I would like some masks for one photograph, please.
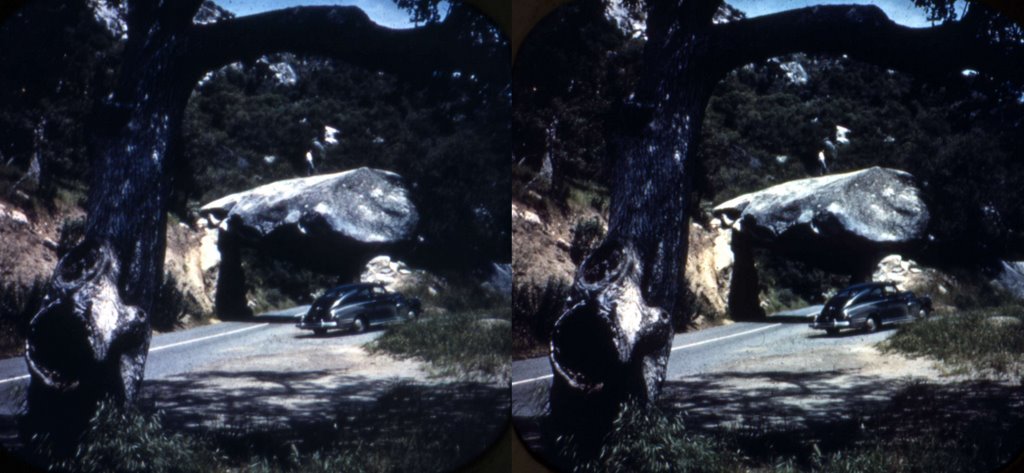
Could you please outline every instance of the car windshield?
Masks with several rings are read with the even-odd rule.
[[[842,290],[837,293],[834,297],[839,298],[845,298],[847,299],[863,291],[864,291],[864,287],[849,287]]]

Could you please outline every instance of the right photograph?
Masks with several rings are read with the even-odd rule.
[[[1024,35],[1020,7],[1004,1],[894,0],[871,2],[717,0],[581,0],[561,3],[538,21],[516,50],[513,63],[512,230],[512,420],[518,438],[536,464],[552,471],[965,472],[1022,471],[1024,464],[1024,257]]]

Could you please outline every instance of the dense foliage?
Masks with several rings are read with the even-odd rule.
[[[4,67],[0,75],[0,150],[0,195],[11,198],[17,190],[46,204],[54,198],[59,187],[81,187],[88,169],[87,150],[88,117],[97,93],[109,88],[117,66],[114,54],[120,46],[95,20],[85,1],[65,2],[42,0],[32,2],[15,15],[5,21],[0,29],[0,63],[18,67]],[[13,187],[31,167],[34,158],[38,158],[39,177],[21,183],[20,190]]]

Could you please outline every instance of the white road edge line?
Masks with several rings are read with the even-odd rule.
[[[264,323],[258,325],[247,327],[213,335],[182,341],[159,347],[151,348],[149,351],[150,353],[164,349],[209,339],[225,336],[238,333],[245,331],[254,329],[269,325],[269,323]],[[0,380],[0,384],[26,379],[30,377],[30,375],[23,375]]]
[[[234,334],[249,330],[263,327],[269,325],[269,323],[263,323],[258,325],[247,327],[226,332],[203,337],[187,340],[166,345],[159,347],[151,348],[149,351],[150,353],[165,349],[183,345],[200,341]]]
[[[24,375],[20,376],[14,377],[8,379],[0,380],[0,384],[2,384],[19,380],[26,379],[30,377],[30,375]]]
[[[729,335],[706,340],[672,348],[671,351],[674,351],[682,349],[689,348],[709,343],[726,339],[748,334],[768,329],[782,325],[781,323],[776,323],[771,325],[765,326],[750,330]]]
[[[709,343],[722,340],[756,332],[782,325],[780,322],[772,325],[761,327],[747,331],[702,341],[676,347],[674,347],[669,351],[674,351],[682,349],[689,348]],[[553,378],[553,375],[546,375],[538,377],[512,382],[510,386],[516,386],[546,379]]]
[[[552,378],[554,376],[550,374],[543,376],[512,382],[510,386],[515,386],[545,379]]]

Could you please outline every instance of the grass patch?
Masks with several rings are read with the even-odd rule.
[[[302,472],[354,472],[385,473],[415,471],[448,471],[470,457],[467,452],[483,452],[489,440],[471,428],[483,422],[499,426],[501,419],[476,419],[478,424],[467,424],[465,417],[451,416],[431,422],[427,417],[439,415],[434,400],[423,400],[426,394],[414,387],[399,385],[384,394],[374,406],[352,416],[324,412],[324,422],[298,431],[284,433],[261,425],[246,425],[231,429],[215,429],[200,431],[170,429],[161,413],[148,413],[136,408],[122,409],[112,404],[102,403],[77,445],[64,455],[57,455],[52,445],[45,440],[35,442],[24,458],[36,466],[50,471],[73,472],[250,472],[269,473]]]
[[[669,415],[656,408],[647,409],[635,404],[626,404],[620,411],[595,458],[581,457],[571,436],[562,439],[560,464],[571,465],[574,472],[620,471],[643,472],[728,472],[743,471],[742,457],[722,441],[706,435],[700,435],[687,431],[680,419]]]
[[[1013,378],[1024,376],[1024,306],[1004,306],[996,308],[965,310],[950,315],[923,320],[901,327],[897,333],[879,345],[883,351],[903,353],[912,356],[926,356],[942,361],[954,374],[1007,376]]]
[[[508,308],[489,311],[482,310],[425,315],[413,321],[391,327],[380,337],[366,345],[371,352],[384,352],[401,357],[415,357],[431,363],[441,376],[456,376],[462,378],[507,376],[510,369],[511,343]]]
[[[187,472],[226,471],[228,467],[225,458],[205,441],[195,436],[164,431],[159,415],[147,416],[135,410],[121,410],[112,404],[102,403],[73,454],[65,458],[55,457],[45,440],[36,446],[33,456],[38,464],[45,465],[48,470],[90,473],[110,472]]]

